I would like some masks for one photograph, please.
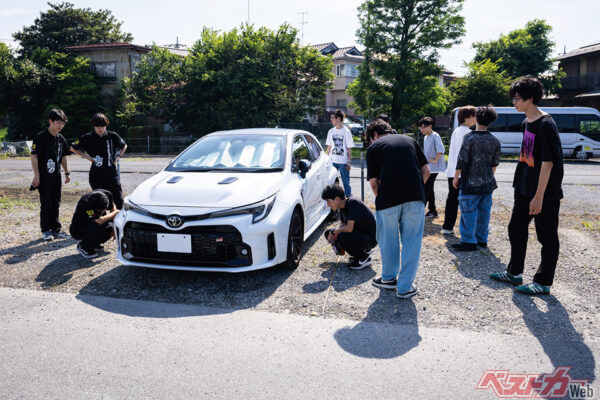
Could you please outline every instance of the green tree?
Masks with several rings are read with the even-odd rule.
[[[30,138],[47,124],[46,117],[47,111],[52,107],[62,108],[69,118],[69,122],[65,128],[64,134],[73,138],[90,129],[89,119],[94,112],[100,109],[100,95],[99,88],[89,67],[89,61],[85,58],[69,56],[61,53],[55,53],[37,48],[32,54],[30,59],[12,59],[12,73],[6,83],[5,102],[5,109],[8,113],[8,135],[13,139]]]
[[[330,58],[321,56],[316,50],[298,45],[297,30],[283,24],[277,31],[245,25],[237,29],[223,33],[207,28],[203,30],[201,37],[193,46],[190,55],[184,59],[174,56],[163,50],[155,49],[139,63],[139,70],[125,85],[125,93],[128,101],[121,115],[131,115],[148,112],[152,115],[170,122],[182,129],[201,134],[217,130],[247,127],[274,126],[279,122],[297,121],[308,113],[313,113],[324,105],[326,89],[331,86],[333,64]]]
[[[184,104],[182,89],[185,80],[184,73],[184,57],[171,53],[168,49],[160,48],[153,46],[152,50],[137,64],[137,70],[131,78],[125,78],[123,82],[124,106],[119,112],[119,117],[129,121],[136,116],[143,115],[151,116],[166,122],[177,123],[180,119],[177,114],[183,111]]]
[[[493,104],[497,106],[505,106],[510,105],[510,100],[508,97],[508,90],[512,81],[505,71],[501,71],[498,65],[488,59],[480,62],[472,62],[467,64],[468,70],[467,74],[463,77],[457,79],[449,85],[449,89],[452,94],[452,101],[453,107],[458,107],[468,105],[480,105]]]
[[[94,11],[89,8],[75,8],[74,4],[66,2],[60,3],[52,3],[48,2],[49,9],[36,18],[33,25],[25,27],[20,31],[13,34],[14,39],[20,42],[22,55],[28,56],[37,48],[47,49],[53,52],[63,52],[66,47],[92,43],[119,42],[129,42],[133,40],[133,35],[121,31],[122,22],[116,20],[111,11],[102,9]]]
[[[367,0],[359,8],[359,18],[361,26],[357,33],[359,42],[365,46],[365,61],[359,69],[359,76],[350,87],[350,92],[355,98],[355,105],[360,113],[372,117],[382,111],[388,112],[397,126],[407,126],[425,114],[434,114],[443,108],[446,97],[441,100],[434,96],[441,95],[441,88],[436,88],[440,68],[436,64],[439,57],[438,50],[460,43],[460,39],[464,34],[464,19],[459,13],[462,7],[463,0]]]
[[[543,20],[535,19],[526,23],[526,28],[513,30],[506,35],[501,35],[498,39],[487,42],[480,42],[473,44],[476,54],[473,61],[480,62],[489,59],[498,64],[500,70],[505,71],[509,77],[515,78],[527,75],[538,76],[550,70],[555,60],[552,56],[553,49],[555,44],[550,38],[552,27]]]

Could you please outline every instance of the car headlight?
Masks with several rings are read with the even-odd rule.
[[[150,215],[151,213],[143,208],[137,205],[127,198],[126,198],[123,205],[123,209],[126,211],[133,211],[146,215]]]
[[[261,221],[265,219],[270,213],[274,205],[276,198],[276,193],[268,198],[260,202],[247,206],[240,207],[233,209],[215,212],[210,215],[211,218],[223,217],[246,214],[252,214],[252,223],[256,223]]]

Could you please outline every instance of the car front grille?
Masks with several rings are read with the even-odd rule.
[[[137,261],[146,263],[174,265],[180,266],[237,267],[248,266],[252,264],[251,248],[243,242],[241,234],[235,227],[227,225],[209,226],[198,226],[188,227],[178,231],[171,231],[159,225],[133,222],[129,222],[125,225],[121,248],[123,256],[130,261]],[[190,234],[192,242],[192,253],[183,253],[159,252],[157,248],[157,233],[182,234]]]

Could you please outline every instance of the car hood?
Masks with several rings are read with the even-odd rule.
[[[261,201],[278,191],[282,184],[283,172],[248,173],[188,172],[175,172],[163,171],[145,181],[133,191],[129,198],[132,202],[141,206],[153,206],[186,207],[218,209],[237,207]],[[228,179],[231,183],[222,183]],[[175,184],[167,182],[176,180]]]

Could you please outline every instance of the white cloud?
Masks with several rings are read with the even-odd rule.
[[[6,9],[0,10],[0,17],[12,17],[20,15],[32,14],[36,12],[35,11],[27,9],[21,8],[8,8],[10,9]]]

